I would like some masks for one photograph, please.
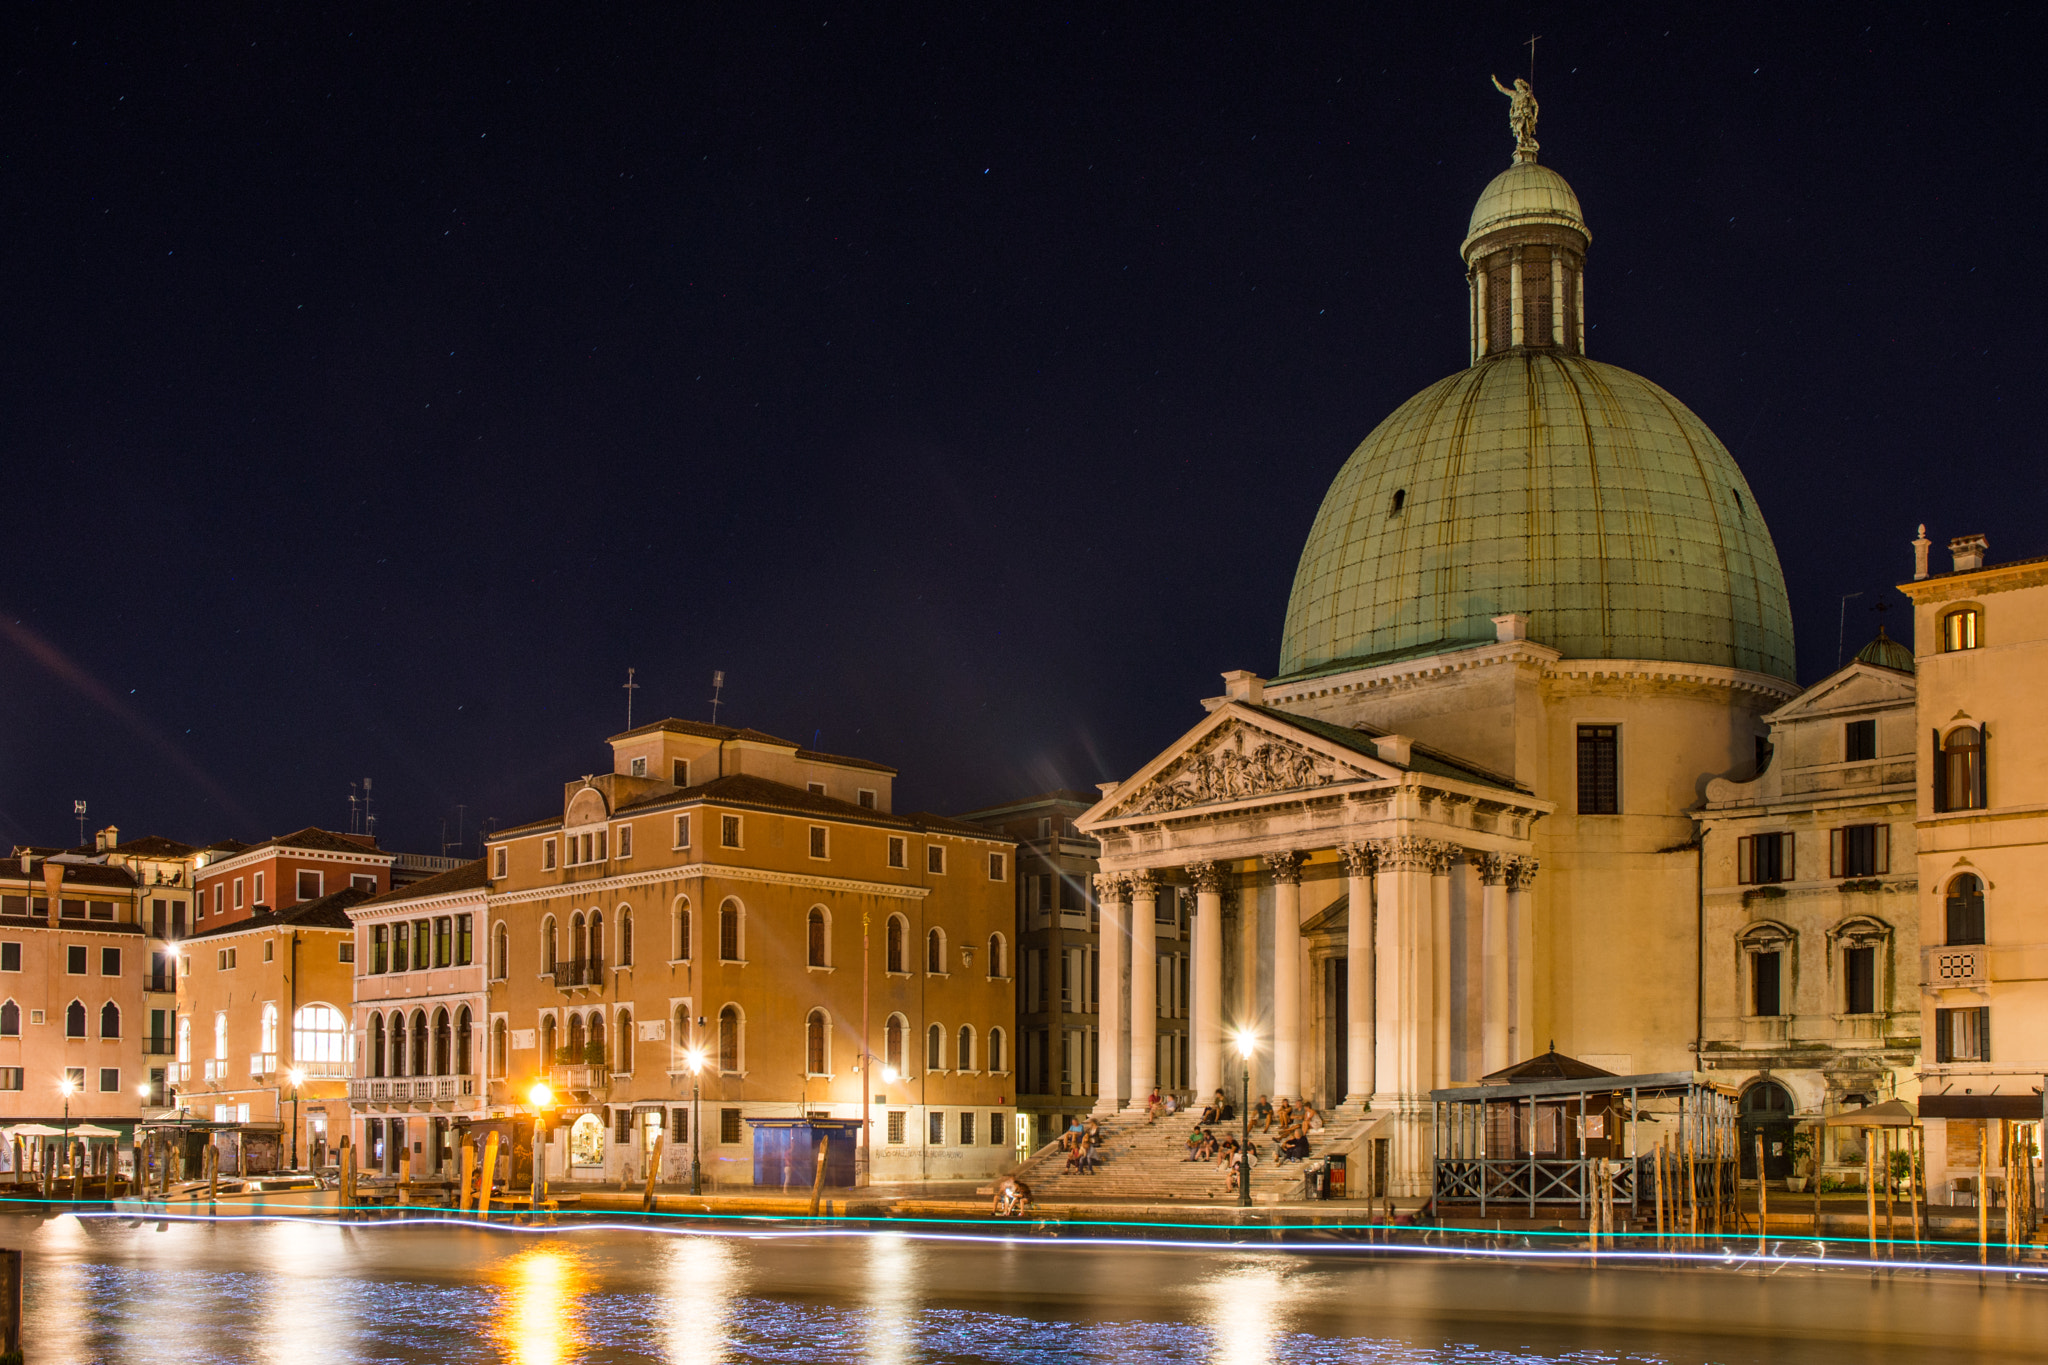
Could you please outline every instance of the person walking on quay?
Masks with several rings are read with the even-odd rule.
[[[1269,1131],[1274,1118],[1274,1110],[1267,1095],[1261,1094],[1252,1109],[1251,1126],[1261,1131]]]

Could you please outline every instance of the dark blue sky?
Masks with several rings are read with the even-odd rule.
[[[1994,560],[2045,553],[2040,392],[2040,11],[1951,7],[1634,9],[1506,5],[1396,17],[1373,5],[1206,20],[1179,9],[787,10],[458,7],[290,8],[231,22],[18,5],[0,20],[0,472],[0,837],[69,840],[73,798],[132,833],[251,838],[313,822],[346,827],[348,782],[375,777],[386,843],[431,852],[456,807],[509,824],[549,810],[559,781],[601,767],[636,667],[640,715],[706,716],[712,669],[727,670],[723,719],[900,766],[899,806],[948,809],[1128,772],[1196,718],[1224,668],[1272,669],[1297,555],[1324,489],[1350,449],[1405,397],[1465,363],[1463,223],[1512,145],[1487,74],[1522,71],[1536,31],[1543,159],[1573,181],[1596,236],[1587,272],[1591,354],[1649,375],[1701,413],[1741,462],[1772,525],[1793,598],[1803,680],[1834,667],[1840,594],[1851,592],[1850,649],[1908,567],[1911,534],[1989,533]]]

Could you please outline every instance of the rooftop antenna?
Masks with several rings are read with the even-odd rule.
[[[1530,52],[1529,80],[1533,87],[1535,76],[1535,45],[1540,39],[1542,35],[1532,35],[1527,42]]]
[[[355,834],[361,833],[360,820],[360,801],[356,782],[350,782],[348,801],[350,808],[350,833]]]
[[[74,814],[79,826],[79,843],[81,847],[85,842],[85,829],[87,810],[87,803],[84,799],[74,800]]]
[[[1845,641],[1846,611],[1846,604],[1848,600],[1863,595],[1862,591],[1858,591],[1842,595],[1838,624],[1838,646],[1837,669],[1841,668]]]
[[[458,830],[457,845],[458,851],[466,852],[466,803],[458,803]]]
[[[714,689],[714,696],[711,700],[711,723],[717,725],[717,715],[725,676],[723,670],[715,670],[713,675]]]
[[[628,730],[632,729],[632,722],[634,693],[640,686],[634,681],[635,669],[629,667],[627,682],[621,686],[628,691],[626,711],[626,726]]]
[[[366,776],[361,783],[362,792],[363,828],[361,832],[374,842],[377,817],[374,813],[371,795],[372,779]]]

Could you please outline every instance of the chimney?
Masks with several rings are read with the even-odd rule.
[[[1988,545],[1987,538],[1982,533],[1952,539],[1949,546],[1953,559],[1953,571],[1959,573],[1982,569]]]
[[[1512,612],[1493,617],[1492,621],[1495,627],[1497,641],[1503,643],[1526,640],[1528,636],[1529,615],[1525,613]]]
[[[1926,526],[1920,523],[1916,537],[1912,542],[1914,553],[1914,581],[1925,580],[1929,575],[1929,555],[1931,544],[1926,535]]]
[[[1226,699],[1245,703],[1256,706],[1262,704],[1264,680],[1247,670],[1235,670],[1221,674],[1225,684]]]
[[[1377,737],[1373,741],[1378,757],[1384,761],[1408,768],[1411,760],[1412,738],[1394,733]]]
[[[110,825],[97,832],[95,842],[95,852],[102,852],[108,851],[119,844],[119,835],[118,826]]]

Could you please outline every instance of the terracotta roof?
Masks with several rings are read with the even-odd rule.
[[[908,829],[914,822],[904,817],[872,809],[752,774],[734,774],[671,792],[661,793],[619,806],[617,814],[650,812],[664,807],[686,805],[706,801],[816,814]]]
[[[1012,844],[1017,842],[1016,838],[986,826],[930,812],[915,812],[905,817],[927,831],[953,834],[985,841]]]
[[[310,826],[288,834],[279,835],[251,844],[241,844],[234,841],[226,841],[207,847],[209,852],[219,850],[231,856],[271,848],[354,854],[370,854],[395,859],[395,854],[366,842],[360,837],[352,837],[318,827]]]
[[[488,882],[483,858],[367,899],[355,908],[379,907],[396,902],[417,900],[485,887]]]
[[[160,836],[151,835],[129,840],[116,845],[108,851],[138,857],[161,858],[181,858],[189,856],[197,851],[194,846]]]
[[[90,863],[57,862],[53,865],[63,868],[64,888],[83,887],[107,887],[131,890],[137,884],[133,874],[124,868]],[[19,859],[0,863],[0,875],[13,880],[20,880]],[[33,864],[30,878],[40,883],[47,860]]]
[[[205,846],[199,851],[211,853],[216,852],[226,853],[231,856],[248,850],[252,846],[241,841],[230,839],[224,839],[216,841]]]
[[[1508,1083],[1549,1080],[1596,1079],[1616,1074],[1557,1052],[1553,1049],[1535,1057],[1483,1076],[1481,1081],[1489,1083]]]
[[[666,718],[612,736],[608,742],[613,743],[640,735],[661,732],[676,733],[722,741],[748,741],[790,748],[799,760],[823,762],[895,774],[896,769],[870,760],[803,749],[793,741],[750,728],[735,728],[671,718]]]
[[[354,926],[345,911],[369,897],[369,893],[350,887],[281,911],[266,910],[243,919],[190,935],[187,941],[276,928],[302,928],[351,930]]]

